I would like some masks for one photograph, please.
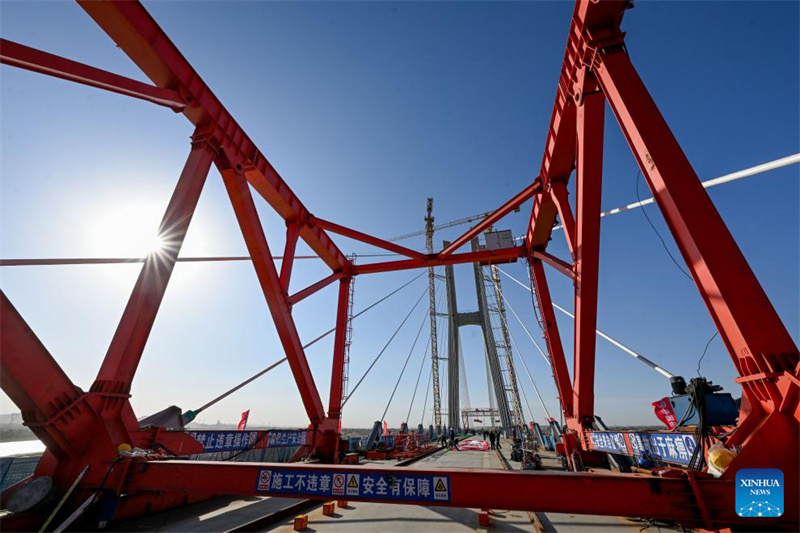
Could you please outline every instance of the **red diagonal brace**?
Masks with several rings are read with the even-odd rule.
[[[0,63],[94,87],[140,99],[177,110],[181,109],[186,105],[177,91],[151,85],[29,47],[0,38]]]
[[[756,373],[786,370],[794,373],[800,357],[797,348],[733,238],[626,54],[620,50],[615,53],[601,53],[596,75],[670,229],[727,348],[742,378]],[[768,386],[769,398],[762,398],[767,413],[774,408],[766,403],[778,403],[782,397],[777,386]]]
[[[23,414],[25,421],[40,440],[58,457],[64,457],[77,455],[68,437],[54,426],[45,424],[82,395],[83,391],[73,384],[6,296],[4,292],[0,291],[0,375],[0,386]]]
[[[308,210],[249,137],[140,2],[79,0],[81,6],[113,40],[157,86],[179,91],[187,104],[182,113],[196,126],[212,128],[215,138],[219,139],[232,164],[240,166],[247,180],[285,221],[301,221],[308,217]],[[323,230],[306,225],[301,228],[300,236],[319,257],[335,272],[350,265],[347,259]]]
[[[574,262],[576,255],[576,247],[575,222],[569,202],[568,193],[565,180],[552,181],[550,194],[558,210],[570,253]]]
[[[561,259],[543,251],[533,251],[532,256],[546,263],[561,273],[572,279],[576,278],[573,265],[566,262]]]
[[[353,275],[412,269],[427,267],[477,262],[483,264],[495,264],[513,262],[525,254],[525,248],[521,246],[509,248],[453,254],[443,260],[433,255],[422,260],[412,259],[387,262],[353,265],[352,270]]]
[[[290,280],[295,257],[296,247],[300,232],[299,226],[294,222],[287,223],[286,240],[281,266],[280,275],[281,285],[284,291],[288,292],[290,285]]]
[[[532,277],[534,283],[536,296],[541,314],[542,326],[544,331],[555,381],[558,388],[562,409],[566,418],[571,418],[573,414],[573,392],[559,331],[542,262],[533,257],[530,262]]]
[[[526,245],[529,250],[544,250],[549,242],[558,211],[551,195],[547,194],[538,194],[533,203],[531,221],[530,221],[526,238]]]
[[[538,178],[498,209],[483,219],[475,226],[466,232],[441,251],[437,256],[440,259],[445,259],[462,246],[504,217],[513,210],[529,199],[540,190],[541,185]]]
[[[125,394],[130,391],[130,387],[166,289],[217,148],[217,144],[203,134],[194,134],[191,151],[157,233],[164,240],[164,249],[148,255],[92,389],[107,393]]]
[[[309,223],[325,230],[387,250],[402,255],[415,259],[425,259],[427,255],[404,247],[372,236],[362,232],[325,220],[315,217],[311,217]]]
[[[325,419],[325,412],[302,346],[295,324],[291,315],[291,308],[286,294],[283,289],[247,183],[241,174],[232,169],[221,169],[221,173],[260,283],[293,374],[309,419],[316,427]]]
[[[307,297],[317,292],[337,280],[341,279],[344,275],[341,271],[330,275],[298,292],[289,297],[289,303],[293,305],[301,301]]]

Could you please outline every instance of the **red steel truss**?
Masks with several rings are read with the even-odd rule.
[[[190,153],[158,231],[168,244],[165,252],[147,257],[94,384],[87,393],[72,383],[4,294],[0,293],[0,386],[22,411],[25,422],[48,447],[34,475],[51,477],[61,496],[88,464],[89,468],[67,506],[73,508],[95,490],[123,495],[115,517],[134,516],[179,505],[215,494],[272,494],[256,487],[262,469],[390,475],[380,468],[298,464],[265,465],[171,461],[158,454],[135,458],[118,455],[118,445],[179,451],[180,455],[202,452],[202,446],[187,434],[156,427],[140,428],[129,401],[133,379],[210,167],[219,168],[311,425],[315,454],[330,463],[337,457],[349,288],[354,275],[470,262],[497,263],[528,259],[568,432],[563,436],[570,464],[577,469],[580,456],[590,457],[585,433],[594,418],[594,385],[604,109],[607,100],[638,162],[737,369],[744,394],[739,424],[728,442],[743,449],[719,480],[700,472],[671,470],[658,477],[589,473],[522,473],[463,470],[404,470],[404,474],[448,476],[450,494],[440,505],[651,517],[678,521],[685,526],[715,529],[737,524],[762,525],[757,519],[737,516],[734,509],[734,474],[741,468],[781,468],[785,474],[786,513],[769,525],[793,528],[798,522],[798,441],[800,417],[800,354],[628,58],[620,25],[629,1],[576,1],[541,170],[522,191],[438,254],[424,254],[311,215],[305,207],[140,3],[114,0],[79,1],[80,5],[153,82],[153,86],[2,39],[0,43],[0,62],[152,102],[181,112],[195,127]],[[337,280],[339,287],[330,396],[326,413],[292,318],[292,306]],[[507,249],[455,253],[472,238],[532,197],[532,213],[524,245]],[[544,263],[572,279],[575,287],[574,376],[570,377],[545,278]],[[289,291],[297,240],[302,238],[331,271],[329,276],[294,294]],[[278,270],[255,208],[251,188],[284,219],[287,225],[282,267]],[[328,231],[406,256],[407,260],[352,265],[329,236]],[[561,220],[571,257],[567,262],[545,251],[557,216]],[[2,525],[14,528],[40,524],[44,517],[18,516]],[[575,169],[575,208],[568,199],[567,184]],[[371,501],[369,495],[351,496],[347,499]],[[421,503],[397,498],[393,503]]]

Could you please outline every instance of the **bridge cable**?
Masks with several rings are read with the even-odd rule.
[[[407,423],[410,419],[410,418],[413,407],[415,401],[419,383],[420,382],[422,373],[425,367],[425,363],[430,349],[430,336],[429,336],[424,353],[422,359],[415,386],[412,396],[408,412],[406,418]]]
[[[426,348],[422,358],[418,375],[412,396],[406,420],[407,424],[410,419],[418,388],[422,372],[425,366],[425,362],[427,361],[427,355],[431,347],[431,338],[429,334]],[[439,297],[439,301],[440,303],[443,296],[443,293],[440,292]],[[438,305],[436,305],[434,309],[438,309]],[[424,417],[424,411],[423,413],[423,419]],[[432,367],[431,370],[432,373]]]
[[[411,411],[414,407],[414,402],[417,397],[417,390],[419,387],[419,381],[422,376],[422,371],[425,367],[425,363],[428,359],[428,351],[431,347],[431,337],[428,333],[428,343],[425,349],[425,353],[422,354],[422,361],[419,366],[419,372],[417,375],[417,382],[414,386],[414,391],[411,395],[411,405],[408,406],[408,413],[406,416],[406,424],[411,418]],[[435,307],[434,310],[439,308],[438,303],[442,303],[443,293],[439,292],[439,301]],[[423,408],[422,417],[425,418],[425,411]],[[431,367],[431,372],[433,372],[433,367]]]
[[[641,354],[637,352],[596,328],[596,334],[643,363],[668,378],[674,377],[674,375]],[[499,271],[533,294],[532,289],[521,282],[516,278],[507,273],[502,269],[498,268]],[[575,315],[564,308],[553,302],[551,306],[575,320]]]
[[[526,362],[513,336],[509,329],[509,335],[516,351],[519,359],[522,363],[525,371],[530,381],[539,400],[548,419],[552,418],[549,412],[541,394],[534,380]],[[530,405],[527,406],[532,415],[532,410],[530,409]],[[526,398],[526,404],[527,402],[527,396]],[[523,393],[524,395],[524,388]]]
[[[217,397],[196,410],[187,411],[184,415],[187,419],[187,423],[191,422],[199,413],[212,406],[278,366],[289,359],[285,357],[271,365]],[[425,273],[424,271],[399,287],[360,311],[351,318],[354,319],[368,311],[403,289],[421,277]],[[331,333],[335,331],[335,327],[302,346],[304,350],[326,337]]]
[[[429,372],[428,387],[427,385],[425,400],[423,405],[421,418],[421,422],[424,427],[424,420],[427,403],[428,397],[430,396],[432,379],[433,370],[431,366]],[[433,421],[433,418],[430,419]]]
[[[414,348],[415,348],[426,322],[429,322],[429,312],[425,312],[422,321],[408,354],[396,383],[388,401],[385,409],[380,419],[382,423],[385,419],[386,415],[401,381],[405,371],[413,353]]]
[[[362,376],[353,388],[348,396],[342,401],[342,408],[346,404],[380,358],[389,346],[413,312],[422,300],[422,298],[428,293],[428,288],[426,287],[422,294],[406,316],[381,350]],[[421,275],[426,273],[424,270]]]

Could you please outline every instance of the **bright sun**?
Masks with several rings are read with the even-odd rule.
[[[96,255],[106,257],[133,257],[138,258],[164,250],[166,243],[162,236],[158,235],[158,227],[164,211],[164,206],[151,203],[130,203],[110,212],[105,216],[100,218],[93,228],[93,245]]]

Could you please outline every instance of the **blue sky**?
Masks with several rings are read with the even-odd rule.
[[[146,2],[150,12],[314,214],[385,238],[422,228],[426,197],[434,196],[437,223],[493,209],[528,184],[539,168],[572,9],[569,2],[416,2],[410,3]],[[141,240],[154,232],[189,150],[190,123],[168,110],[144,102],[2,66],[2,164],[0,257],[126,257],[140,253]],[[642,1],[624,17],[630,56],[702,180],[799,152],[798,2],[656,2]],[[252,267],[247,264],[178,264],[134,383],[133,406],[140,417],[171,404],[193,408],[283,356]],[[677,374],[691,378],[714,327],[695,288],[673,265],[640,212],[634,211],[603,220],[599,327]],[[138,266],[107,266],[2,268],[2,288],[78,386],[90,387],[138,273]],[[798,341],[798,225],[798,166],[716,188],[709,193],[790,332]],[[144,81],[143,75],[75,3],[0,2],[0,31],[5,38]],[[665,379],[600,339],[597,357],[597,412],[612,424],[656,423],[650,404],[670,392]],[[202,415],[200,421],[235,421],[242,410],[251,409],[251,423],[301,427],[306,419],[288,367],[283,366]],[[244,254],[245,248],[217,171],[211,171],[184,248],[184,255]],[[381,415],[424,314],[420,306],[346,407],[344,426],[366,426]],[[358,379],[426,286],[422,278],[388,302],[356,321],[350,378]],[[636,165],[615,121],[607,111],[602,208],[608,209],[635,201]],[[301,337],[307,341],[333,325],[336,289],[331,287],[295,307]],[[487,406],[486,381],[479,330],[462,329],[471,405]],[[512,317],[511,330],[550,407],[556,413],[555,389],[545,364]],[[404,272],[358,278],[354,308],[360,309],[416,274]],[[714,340],[703,362],[703,373],[738,396],[733,365],[721,342]],[[387,416],[391,426],[405,420],[426,337],[425,331]],[[308,356],[323,398],[327,400],[331,340],[309,348]],[[260,202],[262,221],[275,254],[283,247],[283,223]],[[507,282],[506,295],[536,334],[529,294]],[[308,260],[297,266],[292,287],[299,288],[326,275],[321,264]],[[456,268],[462,310],[476,306],[470,267]],[[572,309],[571,283],[548,271],[555,302]],[[523,234],[529,211],[529,203],[500,226]],[[676,254],[658,209],[650,205],[649,214]],[[338,237],[345,252],[369,253],[371,248]],[[559,320],[566,350],[571,351],[571,321]],[[526,378],[521,380],[537,418],[543,415]],[[410,422],[429,421],[418,396]],[[566,246],[556,237],[550,251],[566,258]],[[464,227],[437,233],[436,241],[455,237]],[[522,263],[504,269],[525,280]],[[2,413],[17,409],[2,395]],[[423,248],[422,237],[405,244]],[[641,197],[650,196],[642,179]]]

